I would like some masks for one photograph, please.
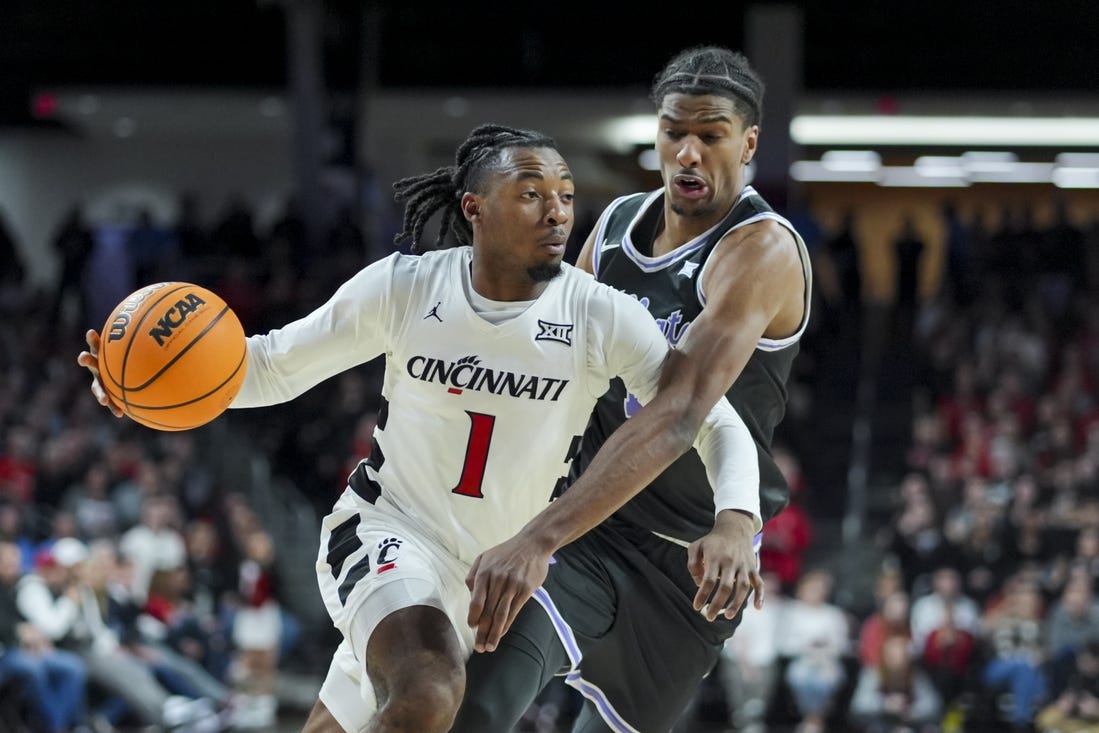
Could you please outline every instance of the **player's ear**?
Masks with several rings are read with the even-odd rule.
[[[746,129],[745,136],[745,145],[742,156],[741,165],[747,165],[753,158],[758,144],[759,128],[756,124]]]
[[[481,210],[481,203],[478,196],[470,191],[463,194],[460,204],[461,209],[467,221],[473,222],[479,218]]]

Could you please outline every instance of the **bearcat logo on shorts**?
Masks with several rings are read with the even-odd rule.
[[[131,319],[131,314],[144,300],[157,291],[173,283],[164,282],[152,285],[135,293],[120,305],[119,312],[112,321],[108,336],[108,341],[117,341],[124,338]]]
[[[197,295],[192,293],[179,300],[165,312],[163,316],[157,321],[157,325],[147,333],[154,338],[159,346],[164,346],[165,340],[170,338],[174,330],[183,324],[187,317],[207,303]]]
[[[447,386],[450,393],[461,394],[464,389],[541,401],[557,401],[570,380],[551,377],[524,374],[481,366],[480,356],[471,355],[449,362],[437,358],[418,355],[410,358],[406,366],[407,373],[415,379]]]
[[[380,574],[396,567],[396,561],[399,554],[399,549],[403,541],[397,538],[390,537],[385,539],[378,544],[377,565],[377,574]]]

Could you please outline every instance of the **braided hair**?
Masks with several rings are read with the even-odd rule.
[[[544,148],[557,149],[555,139],[536,131],[518,129],[496,124],[485,124],[475,128],[457,150],[454,165],[440,168],[433,172],[401,179],[393,184],[395,200],[405,204],[403,228],[394,238],[395,244],[411,239],[413,252],[423,252],[421,238],[426,224],[437,211],[442,210],[442,218],[435,248],[442,248],[447,231],[452,233],[460,245],[472,245],[473,229],[461,212],[460,202],[465,191],[480,193],[487,174],[498,169],[501,151],[511,148]]]
[[[764,83],[743,54],[719,46],[696,46],[681,51],[655,76],[651,89],[650,99],[659,107],[668,94],[677,93],[692,95],[718,95],[733,100],[735,110],[744,120],[747,126],[759,125],[762,117],[762,102],[764,91]]]

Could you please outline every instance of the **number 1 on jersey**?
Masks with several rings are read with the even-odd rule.
[[[484,476],[488,453],[496,418],[492,415],[466,411],[471,420],[471,427],[462,472],[457,486],[452,489],[452,493],[458,494],[475,498],[484,498],[481,489]]]

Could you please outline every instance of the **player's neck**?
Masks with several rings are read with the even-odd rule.
[[[492,272],[489,268],[481,267],[475,261],[470,264],[471,285],[474,291],[480,296],[489,300],[501,302],[529,301],[537,299],[546,288],[548,282],[534,282],[526,272],[506,272],[498,271]]]
[[[724,215],[716,217],[710,216],[699,218],[682,216],[672,211],[669,205],[665,203],[663,216],[658,225],[653,242],[652,256],[658,257],[672,251],[703,234],[715,225]]]

